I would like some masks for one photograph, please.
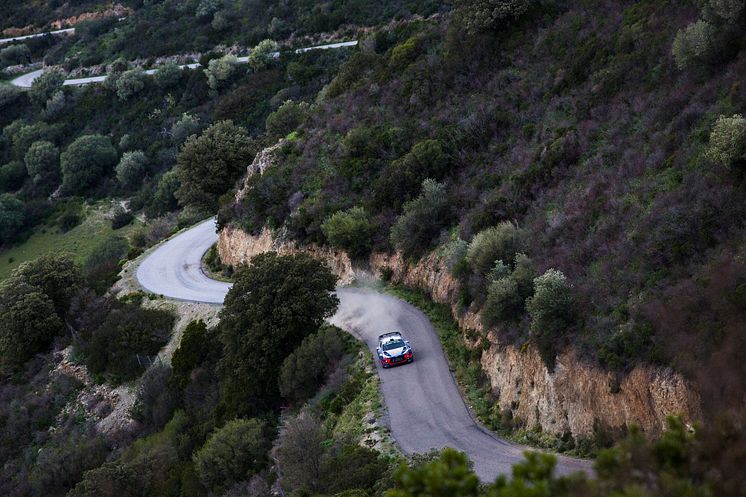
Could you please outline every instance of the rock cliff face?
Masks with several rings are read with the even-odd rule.
[[[571,433],[576,439],[591,437],[598,428],[613,432],[635,423],[646,433],[657,436],[664,427],[667,414],[680,414],[688,421],[701,418],[700,400],[682,376],[667,368],[639,366],[622,378],[581,361],[573,350],[567,350],[558,357],[553,372],[545,366],[537,350],[532,347],[519,348],[499,342],[495,334],[482,329],[478,314],[471,312],[461,313],[457,304],[459,285],[436,254],[431,254],[415,265],[407,264],[400,254],[376,253],[370,256],[367,267],[356,267],[345,252],[314,246],[300,248],[275,237],[266,229],[256,237],[236,228],[230,226],[221,231],[218,243],[219,254],[226,264],[237,265],[248,262],[254,255],[269,251],[291,253],[302,250],[326,262],[340,278],[340,284],[347,284],[355,280],[380,277],[383,271],[389,273],[392,282],[424,290],[434,301],[449,305],[462,330],[478,330],[490,343],[482,353],[481,362],[501,409],[512,411],[513,417],[522,420],[527,427],[539,427],[544,431],[557,434]]]

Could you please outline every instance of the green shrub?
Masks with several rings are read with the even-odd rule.
[[[224,393],[223,400],[226,411],[238,414],[260,408],[259,402],[276,399],[280,390],[277,381],[282,361],[311,333],[318,329],[325,319],[332,315],[338,304],[338,298],[331,293],[335,288],[337,277],[322,263],[305,254],[293,255],[279,255],[274,252],[254,256],[250,266],[242,268],[237,272],[234,284],[228,292],[220,316],[220,340],[224,346],[224,355],[219,368]],[[253,378],[250,383],[245,383],[244,378]]]
[[[53,143],[46,141],[35,141],[29,148],[24,156],[24,160],[28,174],[35,182],[38,182],[58,177],[59,171],[59,150]]]
[[[265,127],[268,134],[275,139],[283,137],[295,130],[305,122],[309,115],[310,107],[306,102],[295,102],[291,100],[287,100],[276,110],[269,115],[266,120]]]
[[[174,317],[172,313],[160,310],[144,309],[134,304],[120,304],[109,312],[102,324],[94,331],[90,340],[84,347],[87,364],[92,372],[106,377],[116,383],[135,378],[149,366],[151,358],[168,342],[174,322]]]
[[[267,462],[267,453],[270,447],[269,441],[265,433],[266,429],[264,423],[256,419],[235,419],[227,423],[221,428],[212,433],[202,448],[195,452],[193,459],[199,479],[205,487],[219,494],[231,487],[234,483],[248,479],[266,466]]]
[[[126,256],[129,251],[129,244],[125,238],[117,235],[105,239],[96,246],[84,262],[83,267],[85,276],[87,283],[90,287],[102,292],[106,291],[113,282],[116,281],[122,259]]]
[[[115,169],[117,179],[121,185],[128,188],[135,187],[143,181],[147,171],[147,166],[148,160],[144,152],[137,150],[124,153],[121,158]]]
[[[305,338],[292,354],[284,359],[279,376],[279,387],[281,395],[285,398],[297,404],[304,402],[315,395],[321,385],[331,371],[338,363],[342,357],[344,351],[345,337],[342,332],[332,327],[326,327]]]
[[[482,324],[488,328],[502,321],[513,321],[519,318],[524,312],[526,299],[530,297],[533,291],[534,268],[529,258],[523,254],[517,254],[515,258],[515,268],[511,273],[507,266],[502,266],[501,271],[493,270],[490,275],[490,281],[487,291],[487,296],[481,314]]]
[[[513,267],[515,254],[521,250],[523,245],[522,232],[511,221],[505,221],[493,227],[482,231],[475,235],[469,245],[466,255],[466,259],[472,271],[480,275],[486,275],[493,268],[496,261],[500,260],[509,266]]]
[[[61,155],[61,166],[63,177],[63,190],[68,193],[81,193],[93,185],[117,163],[117,152],[107,137],[99,135],[83,135],[70,144]]]
[[[203,320],[196,320],[189,323],[184,330],[179,346],[174,353],[171,361],[172,371],[171,383],[178,389],[182,390],[188,385],[192,371],[201,365],[208,356],[213,347],[212,344],[213,337],[211,337],[206,325]]]
[[[572,323],[574,316],[574,301],[572,287],[563,273],[555,269],[549,269],[542,275],[534,279],[534,295],[527,301],[526,306],[531,319],[530,331],[538,346],[544,360],[548,365],[553,366],[556,353],[556,345],[562,338]]]
[[[188,113],[183,113],[179,120],[174,123],[171,128],[170,133],[174,145],[180,146],[190,136],[196,134],[200,131],[201,126],[199,117]]]
[[[0,85],[0,109],[4,109],[8,108],[17,103],[19,99],[24,92],[23,90],[15,86],[9,85]]]
[[[129,99],[140,92],[145,88],[145,73],[140,69],[132,69],[116,76],[116,80],[114,83],[115,90],[118,98],[123,101]]]
[[[324,235],[332,246],[348,251],[351,256],[360,256],[370,252],[372,246],[371,237],[375,229],[364,208],[360,207],[354,207],[344,211],[338,211],[330,216],[322,223],[321,228]]]
[[[27,45],[23,44],[17,44],[8,46],[0,50],[0,68],[26,63],[31,61],[31,52]]]
[[[417,198],[405,204],[402,213],[391,228],[390,237],[392,245],[407,257],[418,257],[431,248],[435,239],[450,220],[451,214],[450,202],[444,184],[426,178],[422,184],[422,192]]]
[[[13,277],[23,281],[40,290],[51,299],[54,304],[57,313],[62,317],[66,314],[74,297],[82,285],[83,281],[81,269],[77,263],[67,254],[47,254],[22,264],[13,272]]]
[[[16,236],[24,226],[25,216],[25,207],[23,203],[15,197],[7,193],[0,195],[0,245],[10,243],[14,241]]]
[[[162,89],[168,89],[177,85],[181,79],[183,72],[181,68],[176,64],[168,63],[158,67],[153,75],[154,84]]]
[[[52,68],[43,72],[39,77],[35,79],[29,92],[30,99],[37,105],[41,107],[45,106],[47,101],[57,92],[62,89],[62,86],[65,79],[65,74],[60,68]]]
[[[32,286],[20,279],[10,278],[0,285],[0,375],[6,375],[16,370],[35,354],[47,350],[53,338],[64,331],[61,320],[55,311],[54,302],[38,288]]]
[[[0,167],[0,192],[5,192],[17,190],[22,186],[27,176],[26,167],[22,161],[13,161]]]
[[[203,69],[207,79],[208,85],[212,90],[216,90],[226,85],[234,74],[239,63],[236,57],[232,55],[226,55],[220,58],[210,60],[207,69]]]
[[[539,3],[537,0],[462,0],[457,3],[457,17],[467,32],[471,34],[475,34],[480,32],[508,26],[510,22],[514,22],[529,12],[529,10]]]
[[[273,54],[278,51],[279,47],[277,43],[270,39],[263,40],[251,50],[248,59],[248,64],[251,69],[256,72],[266,68],[273,61],[275,57]]]
[[[161,362],[157,362],[147,369],[143,375],[137,392],[137,396],[133,411],[134,417],[146,427],[153,430],[161,430],[171,418],[176,404],[175,396],[169,386],[172,373],[171,367]]]
[[[112,216],[111,223],[112,230],[117,230],[121,228],[130,224],[134,219],[134,214],[130,211],[126,210],[123,208],[116,208]]]
[[[730,23],[736,23],[739,19],[744,11],[744,2],[741,0],[709,0],[709,6],[716,15]]]
[[[710,142],[705,156],[710,160],[720,165],[728,168],[741,169],[746,170],[746,119],[741,115],[736,114],[731,117],[720,116],[716,122],[710,135]]]
[[[180,184],[175,194],[181,205],[209,211],[216,209],[218,200],[236,181],[244,172],[254,156],[254,145],[245,130],[229,121],[221,121],[209,127],[199,136],[193,135],[188,138],[177,157],[177,173]]]
[[[672,46],[672,51],[677,65],[680,70],[690,69],[708,62],[716,48],[715,44],[716,34],[715,28],[708,22],[700,19],[683,30],[678,31]]]

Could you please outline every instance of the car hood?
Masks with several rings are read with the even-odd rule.
[[[398,348],[385,351],[382,353],[386,356],[392,357],[396,357],[402,355],[407,349],[407,347],[402,347]]]

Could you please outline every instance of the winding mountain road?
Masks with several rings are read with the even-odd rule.
[[[353,288],[337,288],[340,307],[330,321],[365,341],[372,353],[376,346],[377,335],[387,331],[402,330],[411,343],[415,352],[415,360],[412,364],[384,370],[378,365],[382,391],[389,414],[392,435],[405,453],[421,453],[447,446],[466,452],[474,463],[475,470],[482,481],[491,481],[500,474],[509,474],[513,464],[523,460],[523,452],[530,449],[496,437],[474,420],[461,397],[433,326],[421,311],[401,300],[372,290]],[[147,255],[137,269],[136,276],[142,287],[151,292],[175,299],[221,304],[231,285],[213,280],[206,276],[201,269],[201,257],[217,240],[214,219],[209,219],[171,238]],[[558,456],[558,473],[567,474],[578,471],[591,471],[589,461]]]
[[[21,75],[11,80],[9,84],[22,88],[31,88],[34,81],[44,72],[44,68]],[[299,48],[294,51],[297,54],[315,50],[320,50],[335,49],[356,46],[358,43],[357,39],[352,41],[338,42],[321,45]],[[105,81],[108,75],[99,75],[65,80],[62,86],[81,86]],[[198,63],[190,63],[192,64],[179,65],[180,70],[187,68],[194,69],[202,66]],[[239,63],[248,63],[248,56],[236,57]],[[154,74],[157,70],[157,68],[145,70],[144,73],[150,75]],[[273,52],[269,54],[274,58],[280,57],[282,52]],[[30,35],[27,37],[41,36],[41,35]]]

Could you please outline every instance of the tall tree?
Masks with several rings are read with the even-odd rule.
[[[251,265],[238,271],[236,281],[225,299],[225,306],[221,312],[220,337],[225,353],[219,369],[223,380],[222,402],[227,414],[240,414],[251,412],[251,404],[269,405],[279,398],[278,377],[283,360],[302,342],[303,338],[317,330],[326,318],[332,315],[338,304],[338,298],[332,294],[337,279],[325,265],[305,254],[287,255],[268,253],[253,257]]]
[[[231,188],[251,162],[254,152],[251,140],[245,130],[229,121],[221,121],[209,127],[199,136],[193,135],[188,138],[177,158],[177,171],[180,183],[176,196],[181,205],[193,207],[198,210],[211,211],[216,210],[218,198]]]

